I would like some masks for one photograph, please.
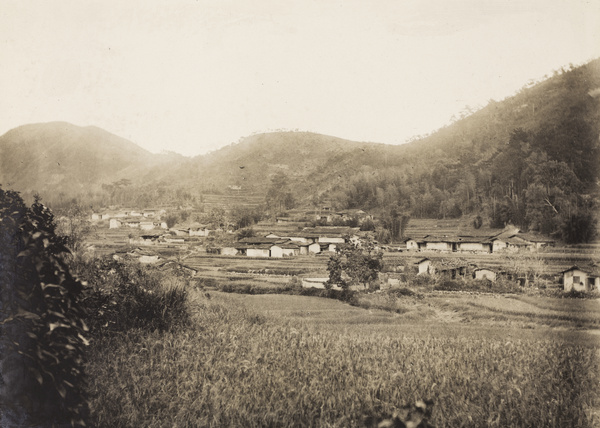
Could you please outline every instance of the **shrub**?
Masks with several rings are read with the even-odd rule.
[[[83,390],[85,379],[83,368],[85,347],[88,343],[86,338],[85,311],[81,303],[83,284],[72,275],[65,261],[65,257],[69,252],[61,238],[56,235],[53,213],[37,200],[30,208],[26,207],[17,192],[3,191],[0,187],[0,293],[2,352],[0,356],[2,375],[0,385],[1,423],[6,426],[16,426],[85,425],[89,409],[88,402]]]
[[[187,303],[187,291],[184,287],[182,278],[170,277],[171,284],[167,285],[167,276],[154,268],[143,266],[137,263],[116,261],[108,258],[85,261],[77,261],[76,270],[81,277],[88,280],[89,285],[85,292],[85,305],[89,315],[88,320],[93,334],[103,334],[137,328],[148,330],[166,331],[178,326],[187,324],[190,316]]]

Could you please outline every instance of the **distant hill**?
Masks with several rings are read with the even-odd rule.
[[[94,126],[82,127],[63,122],[52,122],[26,125],[11,130],[0,137],[0,183],[5,187],[24,192],[35,191],[43,195],[60,191],[69,196],[99,189],[102,183],[110,183],[123,179],[135,180],[146,175],[153,166],[166,162],[174,162],[169,156],[155,155],[127,140]]]
[[[267,194],[274,177],[284,174],[295,200],[305,206],[325,199],[339,208],[361,208],[379,214],[381,218],[400,212],[422,218],[482,217],[487,226],[501,227],[507,223],[558,236],[585,235],[587,220],[596,208],[600,162],[600,63],[599,59],[584,65],[561,71],[541,82],[527,85],[515,95],[500,101],[493,101],[476,111],[465,112],[461,119],[416,141],[398,146],[357,142],[306,132],[278,132],[253,135],[207,155],[188,158],[177,155],[154,155],[126,140],[95,127],[79,127],[62,122],[27,125],[11,130],[0,138],[0,184],[7,188],[50,195],[61,191],[66,197],[95,192],[97,203],[199,203],[204,193],[236,193],[260,198]],[[122,179],[130,180],[124,187],[110,186]]]

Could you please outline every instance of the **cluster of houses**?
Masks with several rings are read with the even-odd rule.
[[[266,257],[277,258],[300,255],[316,254],[327,251],[334,252],[337,246],[345,243],[349,240],[358,240],[358,228],[334,227],[316,227],[314,228],[305,228],[301,231],[286,233],[271,233],[263,237],[252,237],[244,238],[233,244],[220,248],[219,253],[223,255],[255,257]]]
[[[412,251],[462,252],[465,253],[482,253],[515,252],[525,250],[534,251],[545,247],[554,246],[555,241],[543,237],[528,233],[521,233],[518,229],[514,229],[491,236],[441,236],[427,235],[421,238],[409,238],[405,240],[407,250]]]
[[[373,216],[364,211],[359,209],[351,209],[339,211],[332,210],[332,207],[325,206],[315,210],[292,209],[287,211],[284,216],[276,217],[277,223],[304,222],[317,222],[331,224],[341,223],[353,220],[360,224],[367,220],[373,220]]]
[[[93,222],[108,220],[110,229],[117,229],[123,227],[135,228],[143,230],[164,229],[168,229],[166,221],[160,221],[160,216],[165,213],[165,210],[143,210],[139,211],[133,210],[124,210],[120,211],[109,211],[102,213],[92,213],[91,218]]]
[[[444,276],[449,279],[457,279],[470,277],[481,280],[487,280],[494,282],[502,277],[506,279],[515,281],[524,286],[528,285],[530,278],[526,274],[520,273],[513,273],[486,267],[479,267],[459,259],[436,259],[424,258],[419,260],[415,263],[418,271],[417,275],[422,275],[427,274]],[[592,264],[582,268],[577,266],[573,266],[559,273],[558,278],[562,284],[565,292],[575,291],[582,292],[596,292],[600,291],[600,268],[597,264]]]
[[[163,257],[151,251],[141,248],[136,248],[131,250],[114,253],[112,257],[116,260],[133,260],[143,264],[154,266],[163,271],[177,271],[182,272],[192,277],[196,276],[199,270],[172,259]]]

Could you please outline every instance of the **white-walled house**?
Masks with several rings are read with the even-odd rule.
[[[282,258],[283,256],[283,248],[277,244],[270,246],[270,252],[269,256],[273,258]]]
[[[432,270],[431,266],[432,264],[432,260],[428,258],[424,258],[416,262],[416,263],[418,267],[418,275],[425,274],[433,273]]]
[[[574,266],[562,272],[563,278],[563,286],[565,292],[574,291],[584,291],[582,292],[597,291],[600,289],[600,273],[597,268],[585,269]]]
[[[234,256],[238,255],[238,249],[232,246],[226,246],[221,248],[220,253],[221,255]]]
[[[495,272],[490,269],[484,268],[476,268],[473,273],[474,273],[474,278],[479,280],[483,280],[486,279],[491,281],[495,283],[497,276],[496,272]]]
[[[102,219],[101,216],[101,214],[97,213],[92,213],[91,216],[91,220],[94,221],[98,221]]]
[[[140,229],[145,230],[150,230],[154,229],[155,226],[153,222],[140,222],[139,225]]]
[[[303,255],[307,255],[311,253],[317,254],[321,252],[321,247],[318,243],[314,242],[312,243],[298,243],[300,250],[299,254]]]
[[[122,224],[121,221],[115,218],[111,218],[109,221],[109,229],[116,229],[120,228]]]
[[[267,244],[261,244],[263,245],[258,245],[250,246],[247,248],[246,253],[248,257],[263,257],[267,258],[270,257],[270,251],[271,245]]]

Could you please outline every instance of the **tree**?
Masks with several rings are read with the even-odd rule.
[[[279,172],[272,177],[270,186],[266,194],[265,201],[272,214],[277,214],[294,207],[295,201],[290,189],[287,177],[284,173]]]
[[[26,207],[18,193],[0,189],[0,328],[0,335],[3,339],[0,360],[3,383],[0,388],[0,400],[3,412],[0,422],[8,426],[49,426],[84,425],[88,412],[88,406],[83,387],[84,378],[83,363],[87,328],[84,322],[85,312],[82,303],[83,284],[72,276],[64,258],[70,252],[56,232],[53,213],[37,200],[31,207]]]
[[[56,233],[64,238],[64,243],[73,253],[77,253],[82,249],[85,242],[85,238],[91,233],[93,229],[88,219],[88,214],[84,208],[78,203],[74,203],[68,207],[58,212],[59,216],[56,222]],[[34,202],[39,203],[40,201],[39,197],[36,197]]]
[[[383,252],[377,251],[371,238],[369,237],[357,242],[351,241],[347,244],[339,245],[336,249],[335,254],[330,257],[327,269],[329,273],[329,279],[326,284],[329,289],[334,285],[340,286],[342,289],[346,289],[351,285],[363,285],[364,288],[370,288],[377,279],[379,273],[383,267]]]

